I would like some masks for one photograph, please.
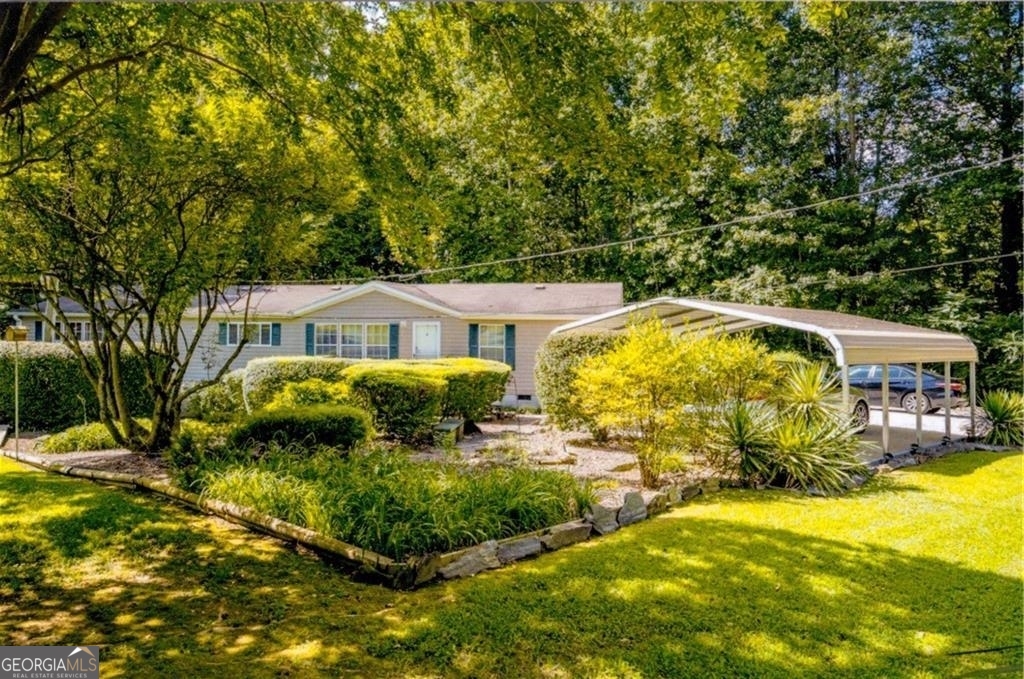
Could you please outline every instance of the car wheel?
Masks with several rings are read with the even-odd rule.
[[[901,407],[908,412],[915,413],[918,409],[917,397],[916,392],[911,392],[904,395],[901,400]],[[932,405],[928,396],[924,394],[921,395],[920,412],[925,413],[932,411]]]
[[[858,400],[855,404],[853,410],[853,415],[858,431],[862,431],[867,428],[870,418],[870,410],[868,404],[862,400]]]

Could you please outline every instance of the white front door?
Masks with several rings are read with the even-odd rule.
[[[440,354],[440,323],[436,322],[413,322],[414,343],[413,350],[413,357],[417,359],[432,359],[439,358]]]

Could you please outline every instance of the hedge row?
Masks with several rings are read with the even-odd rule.
[[[245,369],[242,384],[242,391],[245,407],[248,412],[253,412],[264,408],[287,383],[302,382],[314,378],[321,379],[327,382],[336,382],[343,381],[343,373],[349,366],[353,365],[353,361],[340,358],[312,357],[271,357],[250,360]]]
[[[486,415],[492,403],[502,398],[511,369],[504,363],[471,358],[440,359],[427,361],[393,360],[352,361],[343,359],[310,357],[284,357],[252,360],[245,370],[232,372],[220,382],[189,401],[188,414],[212,422],[238,419],[242,414],[320,404],[353,404],[370,410],[378,430],[406,442],[421,442],[431,436],[433,426],[443,417],[456,417],[472,421]]]
[[[77,359],[71,351],[61,344],[25,342],[18,345],[19,399],[20,426],[24,430],[57,430],[99,419],[99,407],[95,392],[85,376]],[[124,392],[133,416],[146,416],[152,412],[152,399],[146,387],[143,359],[134,355],[124,355],[121,370],[124,381]],[[15,347],[13,343],[0,342],[0,422],[13,424],[15,405],[14,383]]]
[[[227,443],[234,448],[264,447],[272,443],[308,452],[319,446],[329,446],[345,453],[366,440],[373,434],[369,414],[358,408],[342,405],[319,405],[286,410],[262,411],[253,415],[230,432]]]

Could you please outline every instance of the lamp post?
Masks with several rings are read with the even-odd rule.
[[[19,325],[8,327],[5,333],[5,339],[14,343],[15,347],[14,378],[14,402],[15,406],[14,415],[15,437],[15,454],[16,458],[20,457],[20,397],[19,374],[20,352],[19,350],[20,342],[27,340],[27,328],[23,327]]]

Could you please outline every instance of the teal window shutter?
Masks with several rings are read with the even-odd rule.
[[[477,358],[479,357],[479,324],[471,323],[469,326],[469,344],[468,348],[469,356]]]
[[[314,323],[307,323],[305,327],[305,353],[310,356],[314,355],[314,349],[315,327]]]
[[[271,346],[281,346],[281,323],[271,323]]]
[[[388,359],[395,359],[399,358],[399,323],[391,323],[389,326],[389,346]]]
[[[505,324],[505,362],[514,369],[515,367],[515,325],[511,324]]]
[[[218,345],[227,345],[227,337],[228,331],[226,322],[222,322],[218,324]]]
[[[43,341],[43,322],[38,320],[34,322],[34,341]]]

